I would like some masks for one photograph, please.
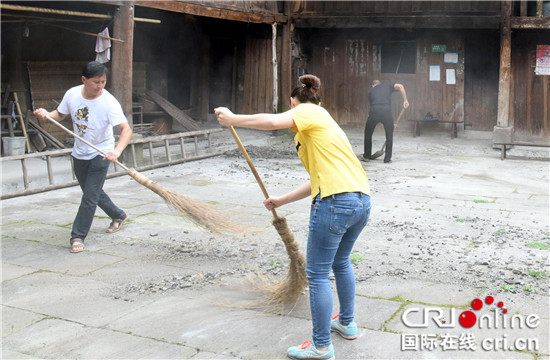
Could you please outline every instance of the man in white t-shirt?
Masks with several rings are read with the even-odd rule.
[[[102,189],[106,178],[110,162],[116,162],[119,157],[128,144],[132,135],[132,131],[123,112],[120,104],[113,95],[104,89],[108,70],[104,65],[93,60],[84,67],[81,79],[83,84],[72,88],[67,91],[57,109],[50,112],[41,108],[33,112],[37,118],[46,121],[46,115],[60,122],[70,113],[74,133],[83,138],[104,152],[105,156],[101,155],[98,151],[75,138],[72,154],[75,174],[83,193],[80,205],[72,227],[70,243],[72,252],[76,253],[84,250],[84,241],[90,229],[97,206],[101,208],[112,220],[107,232],[112,233],[118,231],[124,222],[128,219],[128,215],[113,203],[109,197]],[[115,125],[120,131],[120,137],[116,147],[113,132]]]

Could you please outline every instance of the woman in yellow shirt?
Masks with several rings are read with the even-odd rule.
[[[313,75],[302,75],[299,80],[302,85],[295,88],[291,94],[291,110],[283,113],[246,115],[234,114],[227,108],[216,108],[215,112],[221,125],[266,130],[289,128],[296,132],[295,141],[299,158],[310,176],[310,181],[280,197],[270,197],[264,201],[265,207],[270,210],[307,197],[312,196],[306,260],[306,271],[309,284],[310,304],[313,327],[312,337],[299,346],[290,347],[286,353],[293,359],[335,359],[329,332],[334,331],[349,340],[357,338],[357,327],[354,321],[355,289],[355,278],[350,258],[353,245],[368,221],[371,207],[369,183],[366,175],[345,134],[326,110],[320,106],[319,95],[320,79]],[[339,313],[332,317],[333,297],[329,277],[332,268],[334,274],[340,307]]]

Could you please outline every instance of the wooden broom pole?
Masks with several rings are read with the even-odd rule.
[[[25,142],[27,151],[27,154],[31,152],[29,141],[23,116],[18,99],[17,93],[13,92],[14,99],[15,101],[16,107],[19,113],[19,117],[22,129],[23,134],[25,138]]]
[[[242,231],[241,226],[233,222],[225,216],[215,211],[210,207],[198,201],[165,188],[159,184],[149,179],[132,168],[129,168],[117,160],[116,164],[122,168],[135,180],[160,196],[171,206],[181,214],[187,217],[196,224],[217,233],[221,233],[222,229],[234,232],[238,232]],[[76,138],[94,149],[104,156],[107,154],[83,138],[75,134],[50,116],[46,115],[48,120]]]
[[[264,195],[266,199],[269,198],[268,192],[267,191],[257,171],[241,141],[233,126],[229,126],[229,129],[238,145],[246,160]],[[276,219],[279,218],[274,208],[271,211],[273,215]]]
[[[296,302],[299,298],[308,282],[305,269],[306,260],[301,252],[292,232],[284,217],[279,217],[274,209],[271,211],[274,217],[273,224],[284,244],[290,259],[289,271],[286,278],[281,282],[272,286],[263,287],[269,294],[268,302],[271,304],[291,304]],[[270,197],[247,152],[233,127],[229,126],[231,132],[240,149],[244,156],[266,199]]]
[[[68,129],[57,121],[49,116],[50,115],[46,115],[46,118],[60,128],[84,143],[100,153],[101,155],[105,156],[106,154],[105,152],[100,149],[83,138],[77,135],[73,132]],[[116,164],[118,165],[126,171],[130,170],[129,169],[128,167],[116,160]]]
[[[371,159],[375,159],[379,157],[385,153],[386,141],[385,141],[381,148],[376,152],[370,156]],[[394,125],[394,129],[396,129],[406,109],[403,107],[399,114],[397,119]]]

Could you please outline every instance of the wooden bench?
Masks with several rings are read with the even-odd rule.
[[[432,123],[448,123],[452,124],[451,129],[451,139],[453,139],[457,137],[457,124],[460,124],[464,122],[461,122],[444,120],[440,120],[437,118],[428,119],[424,118],[425,119],[412,119],[408,120],[414,122],[413,129],[413,137],[420,136],[420,124],[421,122]]]
[[[509,142],[502,142],[496,143],[495,141],[494,145],[501,145],[501,160],[507,159],[506,158],[507,145],[508,146],[519,146],[540,147],[550,147],[550,143],[533,143],[521,142],[511,141]]]

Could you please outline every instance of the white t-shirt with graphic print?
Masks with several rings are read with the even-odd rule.
[[[91,100],[85,99],[82,94],[84,84],[68,89],[57,109],[60,114],[68,114],[72,117],[73,130],[75,134],[83,138],[106,153],[114,149],[115,140],[113,134],[113,127],[118,125],[127,121],[120,104],[113,95],[104,89],[100,96]],[[100,153],[81,141],[75,139],[72,155],[77,159],[86,160],[90,160]]]

